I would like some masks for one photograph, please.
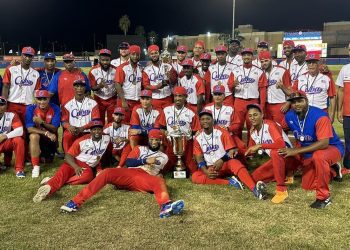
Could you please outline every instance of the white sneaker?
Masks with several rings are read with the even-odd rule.
[[[43,185],[45,186],[41,186],[38,190],[36,194],[33,198],[33,202],[38,203],[45,199],[50,192],[51,190],[51,186],[49,185]]]
[[[37,165],[33,167],[32,174],[32,178],[38,178],[40,174],[40,166],[37,166]]]
[[[42,180],[40,183],[40,185],[46,185],[51,178],[52,177],[46,177],[43,179]]]

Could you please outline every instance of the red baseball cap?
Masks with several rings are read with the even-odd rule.
[[[198,41],[194,44],[194,48],[196,45],[200,45],[203,49],[205,49],[205,45],[204,41],[198,40],[200,41]]]
[[[212,117],[213,117],[213,115],[212,111],[207,109],[203,109],[199,114],[199,118],[200,117],[204,115],[208,115]]]
[[[85,85],[85,80],[84,79],[79,77],[79,78],[73,81],[73,86],[77,85],[78,84],[86,86]]]
[[[215,48],[215,52],[227,52],[227,50],[226,46],[222,45],[220,45]]]
[[[253,56],[253,51],[255,51],[251,48],[244,48],[241,52],[242,55],[248,53],[252,54]]]
[[[6,104],[7,103],[7,99],[3,96],[0,96],[0,104]]]
[[[269,44],[265,41],[260,41],[259,43],[258,41],[257,47],[269,48]]]
[[[297,51],[303,51],[307,52],[306,47],[305,45],[296,45],[293,49],[292,51],[294,52]]]
[[[50,98],[50,93],[46,90],[35,90],[34,97],[37,98],[41,98],[39,97],[46,98]]]
[[[125,109],[121,107],[116,107],[114,110],[113,114],[120,114],[125,115]]]
[[[288,101],[293,101],[293,100],[302,98],[307,99],[307,96],[305,92],[301,90],[297,90],[292,92],[287,100]]]
[[[75,58],[73,54],[69,53],[70,54],[64,54],[63,57],[63,61],[71,61],[75,60]]]
[[[132,53],[140,54],[141,53],[141,49],[140,46],[136,45],[131,45],[129,48],[129,52]]]
[[[178,46],[176,51],[179,52],[185,52],[185,54],[188,50],[187,46],[183,45],[180,45]]]
[[[146,90],[142,90],[140,94],[140,97],[148,97],[152,98],[152,91],[150,90],[144,89]]]
[[[286,46],[296,47],[295,46],[294,41],[290,40],[287,40],[283,41],[283,47]]]
[[[188,58],[186,58],[186,60],[185,58],[181,64],[183,66],[192,66],[193,68],[194,65],[192,59]]]
[[[271,59],[271,55],[269,51],[261,51],[258,56],[259,60],[262,60]]]
[[[222,85],[216,85],[213,87],[213,91],[211,92],[215,93],[219,93],[224,94],[225,92],[225,87]]]
[[[107,49],[102,49],[99,51],[99,55],[106,55],[111,56],[111,51]]]
[[[157,129],[151,129],[148,134],[148,138],[151,139],[151,138],[153,139],[157,139],[161,140],[163,138],[163,134],[161,130]]]
[[[89,125],[90,129],[96,127],[102,127],[104,126],[103,122],[99,119],[94,119],[96,120],[92,120]]]
[[[311,52],[307,52],[306,58],[305,61],[319,61],[320,59],[320,53],[315,51],[309,51]]]
[[[262,108],[260,104],[252,103],[254,104],[248,104],[246,107],[247,110],[249,110],[253,108],[254,108],[258,109],[262,114]]]
[[[200,56],[200,60],[207,60],[211,61],[211,54],[209,53],[202,53]]]
[[[159,47],[156,45],[150,45],[148,48],[148,53],[152,52],[153,51],[159,51]]]
[[[22,50],[22,54],[24,54],[34,56],[35,54],[35,50],[31,47],[23,47]]]
[[[175,95],[186,95],[187,97],[187,90],[182,86],[176,86],[175,88],[174,86],[173,93]]]

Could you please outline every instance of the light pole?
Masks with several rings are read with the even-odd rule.
[[[5,44],[9,43],[7,42],[2,42],[3,56],[5,56],[6,52]]]
[[[235,8],[236,0],[233,0],[233,8],[232,23],[232,39],[236,38],[235,37],[235,28],[234,30],[235,24]]]

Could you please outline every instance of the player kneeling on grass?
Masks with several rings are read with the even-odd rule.
[[[7,99],[1,96],[0,97],[0,153],[10,153],[15,152],[15,170],[17,178],[25,178],[24,167],[24,154],[25,156],[24,147],[25,143],[22,137],[23,133],[23,127],[21,122],[17,114],[12,112],[7,112]],[[11,162],[11,158],[5,156],[5,166],[10,166]]]
[[[291,147],[291,143],[289,140],[287,135],[283,132],[281,127],[271,120],[264,120],[261,106],[257,104],[247,104],[248,118],[252,126],[250,133],[249,147],[244,155],[247,155],[256,153],[262,156],[266,154],[271,158],[269,160],[255,170],[251,175],[254,180],[268,182],[274,180],[276,181],[276,194],[271,201],[276,204],[281,203],[288,197],[288,194],[285,182],[286,164],[287,163],[289,168],[297,165],[293,163],[294,157],[290,157],[284,160],[283,156],[278,154],[278,149],[287,147]]]
[[[237,147],[228,131],[218,126],[214,126],[213,113],[209,110],[203,110],[199,115],[202,129],[197,134],[194,140],[194,147],[193,152],[198,165],[199,170],[193,173],[192,178],[192,182],[199,184],[208,184],[231,185],[238,189],[243,189],[242,183],[234,176],[228,179],[222,179],[226,176],[235,174],[253,193],[258,199],[264,199],[265,184],[261,181],[255,182],[249,174],[246,168],[241,162],[234,158],[238,152]]]
[[[110,137],[107,135],[103,135],[103,124],[101,120],[94,120],[90,122],[90,133],[76,140],[65,155],[65,164],[64,162],[52,178],[44,178],[40,184],[44,185],[40,187],[33,199],[34,202],[40,202],[48,196],[53,194],[65,184],[76,185],[89,183],[94,177],[93,168],[96,168],[97,172],[101,171],[100,160],[102,156],[105,152],[110,142]]]
[[[149,192],[154,193],[157,202],[161,209],[160,214],[160,218],[168,217],[175,214],[179,214],[184,209],[184,201],[180,200],[173,202],[170,200],[165,181],[162,177],[158,176],[159,172],[165,165],[168,161],[168,156],[159,150],[162,142],[162,134],[161,130],[151,129],[148,135],[148,146],[138,146],[133,149],[127,158],[126,165],[129,168],[109,168],[104,170],[91,182],[85,187],[71,200],[60,209],[64,212],[72,212],[77,211],[80,206],[100,190],[107,184],[113,184],[118,188],[132,191]]]
[[[40,168],[39,164],[40,160],[40,155],[52,161],[54,157],[56,150],[57,130],[60,125],[60,111],[59,107],[55,104],[49,103],[50,99],[50,93],[46,90],[36,90],[34,95],[36,104],[33,104],[26,107],[26,127],[28,131],[29,135],[29,146],[32,164],[33,168],[32,173],[32,178],[38,178],[40,173]]]

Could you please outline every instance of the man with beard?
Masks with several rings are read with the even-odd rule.
[[[248,104],[259,103],[262,107],[264,109],[266,101],[267,84],[267,80],[266,75],[261,69],[256,66],[252,65],[253,54],[253,50],[250,48],[246,48],[241,52],[243,60],[243,65],[238,67],[234,67],[233,74],[237,80],[235,80],[234,97],[235,97],[234,106],[236,118],[239,124],[238,133],[238,137],[242,140],[242,130],[246,121],[248,132],[250,129],[250,123],[247,117],[247,112],[246,107]]]
[[[165,181],[162,177],[157,176],[168,161],[168,156],[159,150],[162,142],[162,132],[154,129],[149,132],[148,146],[136,146],[129,155],[126,162],[127,168],[109,168],[104,170],[91,182],[85,187],[71,200],[60,208],[62,212],[76,212],[84,203],[108,184],[112,184],[117,188],[131,191],[146,192],[153,193],[160,208],[160,218],[164,218],[181,213],[184,207],[184,201],[182,200],[172,201],[170,200]]]
[[[26,113],[26,127],[28,131],[29,137],[29,147],[32,165],[33,166],[32,173],[32,178],[37,178],[40,174],[40,168],[39,164],[40,160],[40,156],[44,157],[52,162],[56,151],[57,131],[60,125],[60,108],[55,104],[50,102],[50,93],[46,90],[36,90],[34,94],[36,104],[31,105],[27,106]]]
[[[241,45],[240,41],[236,39],[230,39],[229,42],[229,49],[228,54],[226,58],[226,61],[229,63],[239,66],[243,65],[243,63],[242,56],[239,54],[238,53],[240,49],[240,45]]]
[[[192,175],[192,182],[198,184],[205,184],[228,185],[235,187],[237,189],[243,189],[242,182],[253,192],[254,196],[260,200],[264,199],[265,184],[260,181],[256,183],[249,174],[247,170],[240,161],[234,159],[238,152],[237,148],[228,131],[219,127],[214,125],[213,115],[211,111],[207,110],[203,110],[200,114],[200,123],[202,128],[195,137],[193,151],[199,169]],[[233,176],[228,179],[223,179],[229,175]],[[237,176],[241,181],[237,179],[233,174]]]
[[[179,79],[180,78],[184,75],[182,73],[181,75],[182,69],[182,64],[185,59],[186,58],[188,49],[187,46],[183,45],[179,45],[177,48],[176,53],[177,59],[176,61],[172,63],[172,66],[176,72],[176,73]]]
[[[234,100],[233,96],[234,82],[235,77],[233,73],[233,69],[238,66],[226,62],[226,58],[227,54],[227,49],[224,45],[220,45],[215,48],[215,52],[217,57],[217,63],[210,65],[208,70],[205,75],[205,79],[206,89],[205,88],[206,96],[206,101],[209,102],[211,97],[212,90],[215,85],[223,85],[225,88],[225,99],[224,101],[225,105],[233,105]]]
[[[193,59],[192,57],[193,63],[195,68],[199,68],[201,65],[200,57],[204,52],[205,54],[205,43],[202,41],[200,40],[196,42],[193,49]]]
[[[129,60],[129,43],[125,42],[122,42],[119,46],[119,51],[120,57],[111,61],[111,65],[112,65],[117,68],[118,67]]]
[[[194,68],[194,72],[197,73],[197,70],[199,75],[204,81],[205,81],[204,77],[209,68],[209,67],[211,63],[211,54],[209,53],[204,53],[200,55],[201,66],[197,68]],[[203,85],[206,86],[206,84]]]
[[[117,105],[119,107],[123,107],[127,111],[124,120],[125,123],[129,123],[132,111],[135,106],[139,104],[139,96],[141,91],[142,81],[142,69],[139,64],[141,49],[138,45],[133,45],[129,47],[130,56],[130,60],[118,67],[115,79],[118,96]]]
[[[109,145],[110,139],[109,135],[103,135],[103,124],[101,120],[94,120],[89,125],[90,133],[76,140],[65,155],[65,162],[62,164],[53,177],[47,177],[42,180],[41,185],[33,199],[35,203],[40,202],[49,196],[51,196],[65,184],[73,185],[77,185],[89,183],[94,177],[94,169],[98,172],[102,170],[100,164],[100,160]]]
[[[286,114],[282,124],[283,129],[288,129],[292,131],[295,138],[301,146],[296,148],[285,148],[279,149],[279,153],[285,157],[290,157],[300,155],[302,158],[302,188],[308,190],[316,190],[316,200],[309,206],[312,208],[321,209],[326,207],[331,204],[329,185],[330,180],[334,177],[340,180],[342,176],[340,166],[336,163],[341,160],[344,153],[344,146],[335,132],[332,126],[327,113],[317,107],[309,106],[307,96],[305,92],[299,90],[290,94],[289,100],[292,104],[292,109]]]
[[[258,56],[261,63],[261,68],[265,73],[267,78],[268,84],[267,91],[266,118],[274,121],[280,124],[283,118],[285,113],[289,110],[290,103],[286,102],[286,96],[289,96],[291,89],[291,81],[289,71],[282,67],[273,65],[270,52],[266,51],[262,51]]]
[[[107,49],[101,49],[99,53],[99,64],[91,68],[88,75],[92,91],[94,91],[94,100],[97,102],[102,122],[105,122],[105,116],[107,112],[107,123],[112,122],[112,117],[113,111],[117,103],[116,90],[114,79],[116,74],[116,68],[111,65],[111,51]]]
[[[86,92],[90,92],[90,84],[88,78],[84,72],[79,68],[75,67],[75,58],[73,54],[63,54],[63,60],[65,69],[58,72],[54,76],[48,88],[48,90],[54,98],[58,98],[60,106],[63,106],[70,100],[74,97],[74,93],[73,82],[82,78],[85,84],[85,88]]]
[[[297,63],[295,59],[294,58],[293,50],[295,46],[294,42],[291,40],[287,40],[283,41],[283,53],[285,56],[286,57],[285,60],[281,61],[279,65],[289,70],[290,72],[291,65]]]
[[[292,51],[294,54],[294,58],[296,63],[291,62],[293,63],[290,66],[290,68],[291,80],[294,81],[298,79],[298,77],[308,72],[306,61],[305,62],[307,52],[306,49],[305,45],[296,45]]]
[[[257,48],[257,55],[256,59],[253,60],[252,63],[254,65],[260,68],[261,68],[261,64],[259,59],[258,56],[262,51],[269,51],[269,45],[268,43],[264,41],[260,41],[259,43],[258,41]],[[272,60],[272,63],[274,66],[277,65],[276,61]]]
[[[199,113],[202,109],[204,103],[205,89],[202,79],[198,75],[193,73],[193,62],[189,57],[182,62],[182,66],[183,68],[182,70],[184,75],[183,77],[179,79],[179,86],[183,86],[186,89],[187,93],[187,102],[192,109],[197,113]]]
[[[11,66],[6,69],[4,74],[2,96],[7,99],[7,111],[17,113],[23,125],[25,120],[26,106],[33,103],[33,93],[35,89],[39,89],[40,85],[40,76],[38,72],[31,67],[31,63],[35,54],[34,48],[29,47],[22,48],[21,63],[17,65]]]
[[[156,108],[163,108],[172,103],[171,88],[170,84],[176,83],[176,73],[170,64],[166,63],[162,63],[159,59],[159,47],[156,45],[150,45],[148,48],[148,54],[151,60],[150,65],[146,66],[142,74],[142,83],[144,89],[152,91],[153,106]]]

